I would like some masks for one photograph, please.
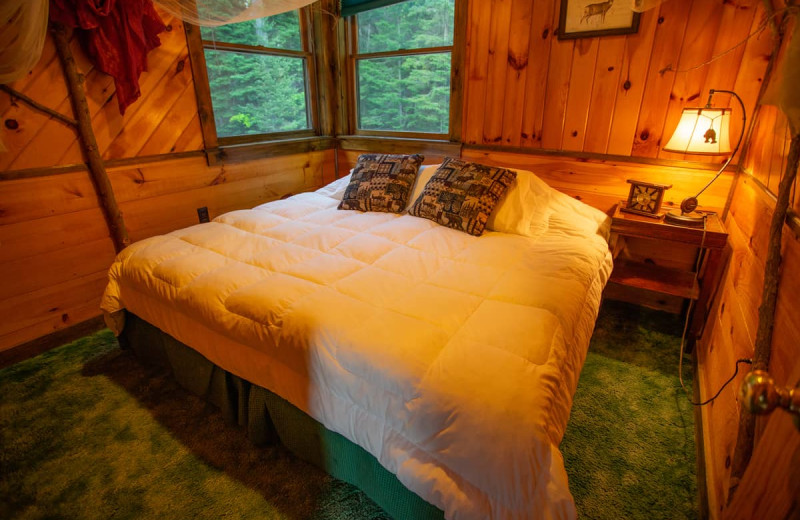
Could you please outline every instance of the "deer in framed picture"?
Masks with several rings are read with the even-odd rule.
[[[605,22],[605,16],[613,4],[613,0],[609,0],[605,2],[592,3],[585,6],[582,18],[579,23],[590,22],[593,17],[599,16],[601,23]]]

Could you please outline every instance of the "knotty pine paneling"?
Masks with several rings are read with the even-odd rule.
[[[731,251],[731,260],[705,335],[697,350],[701,396],[704,400],[714,394],[733,372],[735,359],[752,357],[759,322],[758,309],[761,303],[770,226],[778,185],[786,170],[790,133],[786,117],[774,106],[760,105],[757,110],[751,136],[742,163],[744,172],[736,182],[726,223]],[[796,492],[785,486],[764,486],[766,469],[771,482],[791,482],[797,475],[761,442],[773,442],[782,435],[787,439],[785,427],[778,436],[775,429],[787,422],[779,410],[758,424],[756,451],[732,502],[729,507],[730,470],[738,433],[739,410],[736,392],[741,381],[741,376],[712,404],[702,409],[709,511],[712,518],[773,517],[767,508],[776,505],[780,517],[786,516],[784,506],[797,498]],[[769,371],[779,385],[793,386],[797,383],[800,354],[800,313],[797,309],[796,295],[800,289],[800,239],[785,225],[783,231],[782,262]],[[752,97],[762,78],[764,64],[771,51],[772,43],[769,33],[762,33],[737,51],[743,58],[733,87],[740,95]],[[763,24],[758,14],[751,20],[742,12],[727,13],[731,26],[749,26],[753,32]],[[718,65],[709,71],[709,77],[717,75]],[[734,58],[729,54],[724,60],[731,63]],[[714,77],[714,81],[731,81]]]
[[[124,116],[119,113],[113,80],[95,69],[80,48],[76,37],[71,43],[79,69],[86,77],[85,87],[94,130],[101,154],[107,160],[198,150],[203,148],[192,77],[182,21],[161,14],[169,30],[160,34],[161,46],[148,53],[148,69],[139,76],[141,97],[128,108]],[[2,93],[0,97],[0,112],[4,124],[0,126],[0,137],[8,150],[0,156],[0,171],[20,170],[82,163],[83,159],[75,131],[64,124]],[[73,116],[61,65],[49,36],[42,58],[29,75],[9,85],[39,102],[68,116]]]
[[[114,257],[114,250],[87,172],[80,172],[0,182],[0,315],[4,316],[0,328],[0,351],[99,315],[99,303],[109,267]],[[196,207],[207,206],[212,219],[224,212],[251,207],[287,195],[317,188],[335,177],[333,151],[321,151],[241,163],[207,166],[203,156],[109,169],[109,175],[130,235],[134,241],[197,223]]]
[[[637,34],[559,41],[556,34],[559,16],[559,3],[527,0],[469,0],[466,77],[463,111],[463,140],[466,144],[493,145],[676,160],[687,160],[683,155],[662,152],[663,141],[673,130],[684,106],[703,106],[710,88],[735,89],[744,100],[748,113],[752,114],[771,50],[771,40],[768,29],[728,53],[724,53],[762,26],[763,14],[759,0],[730,2],[723,0],[670,1],[642,14],[640,28]],[[728,106],[726,95],[714,98],[714,106]],[[690,160],[721,163],[721,158],[694,158]],[[721,58],[703,66],[710,58],[722,54]],[[742,126],[737,121],[734,131]]]
[[[108,173],[131,238],[135,241],[197,223],[196,208],[206,206],[212,218],[227,211],[246,208],[289,194],[314,189],[335,178],[333,151],[316,152],[241,162],[223,162],[210,168],[202,155],[179,159],[169,158],[169,154],[202,150],[203,143],[193,82],[182,21],[161,15],[170,29],[160,35],[162,45],[148,54],[148,70],[140,76],[141,97],[120,115],[112,78],[95,70],[74,38],[71,44],[80,70],[84,75],[89,109],[100,152],[105,160],[163,156],[161,161],[127,162],[125,166],[108,167]],[[0,181],[0,313],[0,351],[99,315],[99,302],[114,251],[95,191],[86,170],[61,174]],[[83,163],[83,159],[74,130],[0,92],[0,135],[8,151],[0,154],[0,172],[37,169]],[[61,66],[51,39],[47,39],[42,58],[29,74],[9,86],[71,117],[72,111]]]
[[[785,171],[787,155],[789,150],[790,132],[787,119],[776,106],[764,105],[759,108],[758,116],[759,120],[754,129],[744,166],[746,171],[754,177],[766,188],[773,193],[777,193],[780,180]],[[793,206],[796,210],[798,202],[796,195],[793,199]]]
[[[735,359],[752,358],[758,320],[758,313],[763,285],[768,230],[774,201],[753,178],[744,176],[737,181],[729,216],[726,223],[732,252],[731,259],[714,313],[709,319],[714,321],[697,350],[702,399],[707,399],[715,393],[733,372]],[[720,396],[713,404],[702,408],[706,471],[710,511],[712,518],[721,517],[728,500],[730,469],[737,438],[739,410],[736,395],[745,370]],[[773,347],[769,371],[779,384],[793,386],[797,381],[789,376],[796,360],[800,358],[800,332],[797,324],[800,317],[796,303],[796,295],[800,289],[800,242],[786,226],[784,230],[783,262],[774,327]],[[772,415],[784,414],[779,411]]]

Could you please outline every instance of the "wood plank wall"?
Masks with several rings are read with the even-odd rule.
[[[112,78],[94,69],[74,38],[72,43],[80,69],[86,77],[87,97],[100,153],[107,160],[200,150],[203,146],[187,48],[182,23],[170,17],[163,16],[169,30],[160,35],[161,45],[148,55],[148,70],[139,78],[142,97],[128,108],[124,116],[120,115]],[[20,102],[14,102],[4,93],[0,98],[0,112],[4,123],[0,129],[0,136],[9,150],[0,155],[0,170],[16,170],[82,163],[81,151],[72,129]],[[29,75],[9,85],[34,99],[71,117],[72,112],[60,62],[51,39],[47,38],[43,57]]]
[[[743,165],[745,171],[736,182],[726,226],[730,235],[731,261],[710,320],[710,326],[697,351],[702,399],[712,396],[731,375],[736,359],[752,358],[758,321],[758,308],[761,302],[769,229],[780,179],[785,172],[790,136],[787,119],[775,106],[761,105],[757,113],[753,133]],[[793,517],[785,507],[797,500],[796,447],[794,463],[783,463],[792,459],[792,450],[775,452],[775,446],[757,448],[732,504],[727,509],[730,481],[730,470],[738,432],[739,410],[736,396],[741,380],[741,375],[712,404],[703,408],[704,440],[710,516],[714,518],[784,518]],[[800,239],[789,226],[784,226],[781,274],[769,371],[779,385],[794,387],[800,376],[800,315],[795,298],[800,290]],[[759,423],[756,439],[765,438],[764,442],[781,442],[784,447],[797,446],[797,432],[789,427],[784,412],[778,411]],[[797,210],[799,202],[793,192],[792,206]]]
[[[736,90],[752,115],[771,46],[768,30],[705,67],[694,68],[737,44],[764,21],[760,0],[692,0],[670,1],[643,14],[637,34],[560,41],[556,36],[560,3],[525,0],[470,0],[467,39],[466,90],[464,98],[463,141],[468,145],[502,145],[534,150],[543,149],[673,160],[686,159],[682,154],[664,152],[660,147],[676,125],[683,107],[704,105],[709,88]],[[714,99],[714,106],[728,106],[729,96],[720,95]]]
[[[161,34],[162,45],[148,55],[148,70],[140,78],[142,97],[120,116],[112,79],[94,69],[74,39],[72,44],[80,69],[84,74],[94,129],[103,158],[112,161],[125,159],[124,165],[107,169],[132,241],[197,223],[196,208],[206,206],[212,218],[226,211],[250,207],[287,194],[315,188],[334,178],[334,153],[325,151],[234,163],[224,162],[209,168],[202,153],[184,157],[204,147],[182,22],[165,16],[170,31]],[[65,166],[68,173],[0,181],[0,352],[99,315],[99,302],[115,252],[87,171],[69,166],[83,162],[74,131],[0,92],[0,135],[8,151],[0,154],[0,172],[19,175],[45,168],[40,173],[60,173]],[[39,102],[72,117],[61,65],[49,37],[41,60],[28,75],[10,86]]]

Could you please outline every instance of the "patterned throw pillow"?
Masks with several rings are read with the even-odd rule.
[[[359,157],[338,209],[399,213],[405,210],[414,184],[419,167],[424,159],[422,155],[363,154]]]
[[[425,187],[423,191],[409,211],[411,215],[429,219],[442,225],[463,231],[475,236],[481,236],[486,226],[487,220],[500,199],[515,179],[516,173],[507,169],[487,166],[447,157]]]

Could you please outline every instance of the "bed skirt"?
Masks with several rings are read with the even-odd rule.
[[[221,410],[227,421],[246,429],[248,438],[257,445],[280,442],[298,457],[319,467],[332,476],[356,486],[395,519],[443,520],[444,513],[409,490],[390,472],[381,466],[373,456],[341,435],[330,430],[278,395],[222,369],[194,350],[128,311],[125,318],[125,325],[119,340],[122,347],[132,350],[140,361],[170,369],[175,379],[182,387],[206,400]]]

